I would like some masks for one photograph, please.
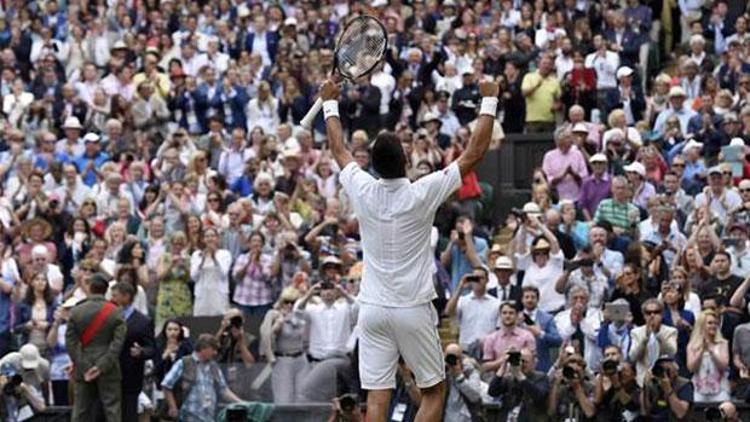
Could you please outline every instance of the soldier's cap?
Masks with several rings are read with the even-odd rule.
[[[109,285],[109,281],[107,277],[103,274],[101,273],[95,273],[89,277],[88,281],[89,285],[101,284],[102,285],[107,286]]]

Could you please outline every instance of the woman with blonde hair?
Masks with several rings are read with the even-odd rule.
[[[293,311],[294,303],[300,298],[301,294],[295,287],[287,287],[282,291],[280,298],[266,314],[260,329],[261,337],[261,351],[273,366],[272,379],[273,394],[275,403],[292,403],[300,401],[302,392],[300,389],[302,380],[306,373],[306,361],[304,343],[306,327],[306,321]]]
[[[694,399],[695,403],[720,402],[730,399],[730,387],[728,378],[729,370],[729,348],[727,340],[723,338],[719,329],[719,316],[712,310],[705,310],[698,317],[687,348],[687,369],[693,374],[692,381],[694,388]]]
[[[216,171],[210,168],[208,164],[208,155],[205,151],[197,150],[191,154],[185,173],[194,175],[198,181],[198,192],[204,194],[208,193],[208,180],[212,175],[216,174]]]

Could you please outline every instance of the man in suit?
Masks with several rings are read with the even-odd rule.
[[[621,109],[625,112],[626,124],[633,125],[642,119],[646,106],[645,98],[642,90],[640,84],[633,84],[634,71],[631,67],[623,66],[617,70],[616,75],[618,83],[617,89],[608,92],[605,98],[605,106],[607,115],[614,109]]]
[[[514,274],[514,270],[512,260],[506,256],[501,256],[496,259],[494,266],[493,271],[497,279],[497,287],[494,292],[496,297],[502,302],[507,301],[515,301],[519,310],[521,306],[522,294],[520,286],[512,283],[512,275]]]
[[[248,33],[245,42],[245,49],[252,53],[256,52],[260,54],[263,60],[264,65],[269,65],[273,63],[278,49],[279,37],[278,32],[268,30],[266,19],[263,15],[259,15],[254,18],[254,32]]]
[[[640,50],[641,38],[631,28],[626,26],[627,22],[625,16],[622,12],[614,12],[613,19],[613,28],[605,32],[605,37],[613,50],[619,53],[621,63],[631,66],[635,66],[639,62],[638,55]]]
[[[147,317],[133,308],[132,304],[136,291],[132,284],[128,282],[118,282],[112,288],[112,301],[120,306],[127,326],[127,332],[120,356],[120,363],[122,368],[126,368],[122,375],[122,421],[138,420],[138,397],[143,387],[144,371],[144,364],[146,360],[154,358],[156,349],[155,344],[153,322]]]
[[[550,354],[550,349],[559,347],[562,342],[561,338],[558,332],[556,324],[552,315],[538,308],[540,292],[536,286],[530,285],[522,288],[522,299],[523,311],[521,316],[525,322],[521,326],[529,331],[536,338],[536,355],[537,361],[536,370],[546,373],[552,365],[552,360]]]
[[[102,273],[94,273],[83,285],[88,297],[72,309],[66,334],[66,345],[74,367],[74,395],[76,399],[74,405],[72,419],[78,421],[95,420],[94,412],[99,401],[103,405],[106,422],[119,422],[121,418],[121,372],[118,358],[126,336],[127,328],[121,311],[113,304],[105,300],[104,295],[108,287],[107,279]]]
[[[629,352],[629,360],[636,363],[637,379],[639,386],[644,386],[644,378],[649,369],[653,367],[660,356],[665,355],[674,356],[677,351],[677,329],[662,324],[664,306],[658,299],[652,298],[645,301],[642,305],[642,310],[645,320],[644,325],[631,330],[631,346]]]

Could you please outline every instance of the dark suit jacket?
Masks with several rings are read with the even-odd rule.
[[[626,29],[623,35],[620,45],[622,49],[620,52],[620,58],[623,65],[627,65],[633,67],[638,63],[639,54],[641,43],[641,39],[636,33],[629,29]],[[612,43],[616,42],[616,34],[614,30],[609,30],[605,32],[605,38]]]
[[[510,302],[510,300],[515,301],[518,306],[521,306],[522,292],[521,286],[509,284],[511,285],[507,286],[511,289],[508,295],[505,300]],[[498,285],[497,289],[493,289],[496,296],[499,300],[503,301],[502,294],[502,288]]]
[[[275,57],[278,49],[279,37],[277,32],[266,31],[265,35],[266,39],[266,46],[267,52],[272,62],[275,61]],[[255,33],[248,33],[245,42],[245,49],[248,51],[252,51],[255,35]]]
[[[640,84],[633,83],[631,90],[630,105],[635,122],[639,121],[643,118],[643,114],[646,108],[646,102]],[[607,92],[605,99],[605,106],[607,115],[613,110],[619,108],[624,108],[619,87],[616,91],[612,90]]]
[[[526,375],[526,379],[522,381],[516,381],[509,378],[493,376],[488,389],[488,395],[494,397],[498,397],[502,396],[502,414],[506,414],[518,405],[522,406],[518,417],[518,421],[547,421],[547,399],[551,388],[549,379],[543,372],[534,371]]]
[[[156,353],[156,348],[154,336],[154,324],[150,319],[141,313],[135,310],[127,320],[127,332],[125,340],[120,356],[120,363],[122,370],[122,391],[125,393],[136,393],[142,391],[144,376],[144,367],[145,361],[154,357]],[[136,342],[143,348],[143,352],[141,356],[137,358],[132,357],[130,353],[130,349]]]

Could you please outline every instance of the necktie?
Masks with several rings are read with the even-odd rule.
[[[651,333],[648,340],[647,347],[647,351],[648,367],[651,368],[659,357],[659,346],[657,338],[655,334]]]
[[[503,287],[502,290],[502,301],[506,301],[507,299],[507,292],[506,287]]]

